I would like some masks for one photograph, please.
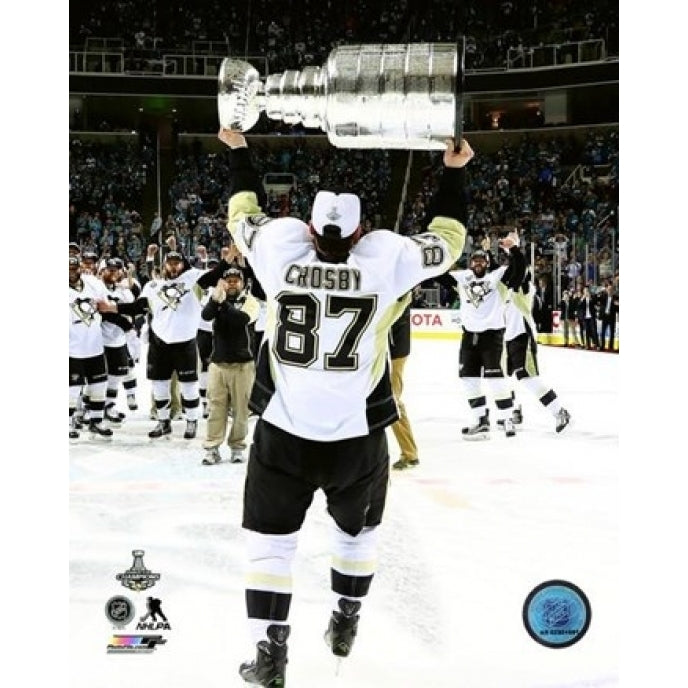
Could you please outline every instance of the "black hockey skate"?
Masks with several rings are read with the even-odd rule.
[[[523,415],[522,410],[520,406],[513,408],[511,420],[514,425],[519,425],[523,423]],[[497,419],[497,425],[503,429],[505,425],[505,419]],[[512,435],[506,435],[509,436],[514,436]]]
[[[340,612],[333,611],[330,619],[328,628],[325,634],[325,641],[331,649],[333,654],[338,657],[348,657],[352,649],[357,632],[359,617],[358,613],[361,607],[361,602],[340,598],[338,602]]]
[[[197,420],[186,420],[186,428],[184,434],[184,439],[192,439],[196,437],[197,427]]]
[[[70,417],[70,422],[69,439],[75,439],[79,438],[80,434],[77,430],[81,428],[81,424],[77,425],[75,416]]]
[[[168,418],[167,420],[160,420],[157,424],[153,430],[148,433],[149,438],[157,438],[166,435],[171,434],[172,431],[171,422]]]
[[[121,423],[124,417],[124,414],[118,412],[115,407],[115,403],[111,403],[106,405],[104,414],[106,419],[111,422],[117,424]]]
[[[257,645],[257,653],[255,661],[241,663],[239,672],[244,681],[250,684],[272,688],[282,688],[286,685],[285,680],[288,647],[286,643],[290,632],[290,626],[273,624],[267,627],[268,640],[260,641]]]
[[[93,419],[89,421],[88,428],[90,432],[102,437],[112,437],[113,433],[111,429],[107,427],[103,424],[102,419],[97,420]]]
[[[565,409],[561,408],[555,416],[556,420],[556,432],[559,433],[569,424],[570,420],[570,416],[569,412]]]
[[[468,440],[479,439],[485,439],[489,438],[490,426],[488,414],[487,414],[480,417],[480,418],[476,425],[462,428],[462,434],[463,438]]]

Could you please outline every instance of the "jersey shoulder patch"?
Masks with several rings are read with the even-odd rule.
[[[250,215],[245,218],[245,220],[248,224],[254,227],[259,227],[264,225],[268,223],[273,219],[268,216],[264,215]]]

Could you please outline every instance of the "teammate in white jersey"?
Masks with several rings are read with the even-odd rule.
[[[108,375],[105,411],[105,416],[110,422],[117,423],[122,422],[122,417],[116,409],[116,402],[119,388],[124,382],[130,372],[129,363],[129,354],[127,346],[127,333],[134,329],[132,319],[119,314],[116,322],[103,321],[102,326],[103,339]],[[121,279],[124,266],[123,261],[119,258],[110,258],[105,261],[100,277],[107,290],[107,299],[113,303],[132,303],[140,292],[139,288],[132,289],[121,283]]]
[[[132,318],[133,328],[126,332],[127,356],[128,371],[123,380],[123,385],[126,395],[128,409],[134,411],[138,409],[136,397],[137,386],[136,367],[140,359],[141,345],[139,329],[136,318]],[[134,298],[138,298],[141,292],[141,286],[139,282],[136,278],[136,269],[134,263],[129,263],[126,272],[123,276],[119,286],[122,288],[131,290]]]
[[[527,273],[522,284],[512,291],[506,306],[505,318],[506,328],[504,337],[507,356],[507,375],[513,376],[527,388],[554,417],[556,432],[560,432],[570,423],[570,414],[561,404],[556,392],[544,382],[540,376],[537,358],[536,326],[532,314],[534,290],[530,282],[530,277]],[[517,425],[523,421],[520,407],[514,407],[514,421]],[[511,395],[515,402],[515,390]]]
[[[241,133],[221,128],[219,138],[230,147],[231,184],[229,206],[229,228],[235,242],[254,270],[267,296],[267,320],[251,401],[252,409],[261,415],[256,424],[245,481],[243,518],[249,558],[246,597],[250,627],[257,646],[256,659],[241,665],[240,673],[246,682],[267,686],[283,685],[287,659],[288,617],[292,594],[291,569],[299,532],[316,489],[323,489],[334,524],[331,576],[333,608],[325,638],[336,656],[348,656],[355,638],[361,604],[369,589],[375,570],[377,527],[382,520],[389,473],[389,458],[385,428],[399,418],[391,387],[388,341],[389,329],[406,305],[400,297],[418,283],[447,271],[462,252],[465,238],[463,188],[464,167],[474,155],[466,141],[457,153],[451,140],[444,155],[445,167],[427,233],[406,237],[381,229],[361,237],[359,198],[350,193],[317,192],[309,223],[289,216],[270,220],[261,209],[264,194]]]
[[[102,282],[95,276],[81,273],[80,261],[77,256],[69,256],[69,409],[70,425],[69,438],[76,439],[79,435],[75,420],[75,414],[81,389],[85,385],[84,394],[89,398],[89,430],[97,435],[105,437],[112,436],[112,430],[103,424],[103,419],[107,382],[107,373],[101,325],[102,318],[98,310],[98,304],[107,300],[107,292]]]
[[[490,428],[487,404],[483,383],[495,401],[498,420],[502,420],[507,438],[515,435],[511,413],[513,402],[501,363],[505,325],[504,314],[509,287],[512,283],[518,285],[522,281],[525,268],[525,259],[519,248],[519,237],[515,231],[500,240],[500,246],[509,253],[509,263],[488,273],[489,255],[482,249],[475,250],[471,255],[468,269],[450,272],[450,276],[456,280],[456,287],[461,299],[460,316],[463,330],[459,356],[459,376],[463,384],[469,404],[477,424],[462,428],[463,439],[488,437]]]
[[[133,316],[149,311],[151,318],[148,340],[147,377],[151,380],[158,421],[154,429],[148,433],[150,438],[157,438],[171,433],[170,409],[171,403],[171,379],[173,372],[177,372],[183,406],[187,419],[184,439],[193,439],[196,435],[199,410],[197,331],[201,316],[201,299],[204,289],[215,284],[223,272],[210,271],[191,268],[187,260],[177,251],[169,251],[166,255],[162,271],[162,279],[153,279],[146,283],[140,297],[131,304],[105,305],[102,309]],[[158,250],[157,245],[151,244],[147,251],[147,262],[152,263]],[[220,265],[224,270],[228,265],[222,260]]]
[[[202,412],[203,418],[208,418],[209,413],[207,393],[208,385],[208,372],[212,352],[213,324],[212,320],[206,320],[201,317],[197,333],[197,342],[198,354],[200,362],[199,383],[199,393],[202,406]],[[202,310],[206,306],[210,298],[212,290],[209,288],[204,290],[201,300]],[[215,258],[209,258],[206,265],[208,269],[214,269],[219,263],[219,259]]]

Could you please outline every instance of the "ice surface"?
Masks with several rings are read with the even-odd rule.
[[[404,398],[419,446],[421,465],[411,471],[392,472],[385,521],[381,529],[379,570],[363,608],[356,648],[335,677],[335,661],[322,639],[333,600],[329,588],[329,518],[318,494],[302,531],[295,563],[288,676],[289,688],[340,687],[576,688],[617,685],[618,588],[619,356],[602,353],[540,347],[541,371],[572,415],[572,423],[560,436],[554,432],[554,420],[524,388],[519,393],[526,421],[513,440],[496,431],[490,441],[463,442],[459,429],[471,420],[457,375],[457,341],[415,339],[406,370]],[[175,688],[226,688],[244,685],[236,672],[240,662],[254,655],[245,619],[241,509],[245,464],[201,465],[204,420],[196,440],[183,440],[184,422],[174,421],[173,437],[149,441],[149,387],[140,368],[139,411],[128,412],[121,391],[119,404],[128,417],[112,440],[91,439],[86,431],[70,447],[70,657],[73,688],[118,688],[135,685]],[[525,631],[521,616],[525,597],[539,582],[562,578],[579,586],[591,600],[592,622],[586,637],[567,649],[548,649],[534,642]],[[135,603],[137,616],[144,614],[147,594],[160,598],[172,630],[162,632],[168,643],[143,656],[106,654],[112,634],[136,632],[134,623],[117,632],[104,614],[105,602],[115,594],[125,594]],[[114,578],[131,566],[133,549],[145,550],[144,565],[162,577],[150,591],[130,592]],[[390,457],[395,461],[399,451],[390,431]]]

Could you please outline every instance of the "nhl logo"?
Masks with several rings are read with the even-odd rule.
[[[152,572],[146,568],[143,562],[144,550],[133,550],[132,553],[134,559],[131,567],[126,571],[116,575],[116,579],[125,587],[133,591],[141,591],[152,587],[160,578],[160,574]]]
[[[110,598],[105,605],[105,612],[108,619],[116,628],[122,628],[128,624],[134,617],[135,613],[135,609],[133,603],[125,596],[117,595]]]

